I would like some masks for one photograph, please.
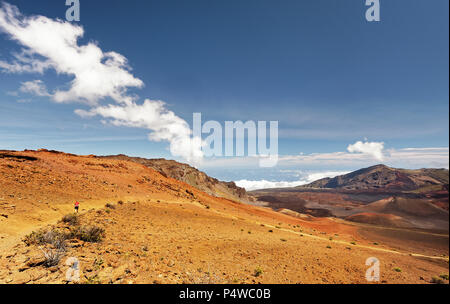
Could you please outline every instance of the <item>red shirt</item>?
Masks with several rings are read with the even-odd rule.
[[[79,202],[75,202],[75,207],[78,207],[79,206]]]

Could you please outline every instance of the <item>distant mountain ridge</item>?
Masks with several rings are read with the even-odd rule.
[[[377,165],[332,178],[324,178],[305,185],[292,188],[264,189],[250,192],[255,197],[275,210],[286,209],[316,217],[337,217],[348,221],[385,227],[424,229],[447,232],[449,220],[449,198],[448,194],[449,174],[448,169],[422,169],[412,170],[391,168],[384,165]]]
[[[449,171],[446,169],[424,169],[412,170],[392,168],[384,165],[378,165],[362,169],[343,175],[332,178],[324,178],[313,182],[309,184],[300,186],[295,188],[323,188],[346,190],[374,190],[407,191],[418,190],[433,187],[435,187],[437,191],[439,187],[444,188],[448,190],[449,178]]]

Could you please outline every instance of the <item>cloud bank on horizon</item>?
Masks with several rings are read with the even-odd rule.
[[[371,145],[366,140],[366,145],[359,149],[361,141],[349,146],[349,152],[319,153],[304,155],[305,154],[286,156],[280,156],[278,164],[278,168],[287,168],[290,170],[279,170],[280,172],[270,172],[277,177],[272,180],[237,179],[235,184],[250,191],[260,189],[293,187],[307,184],[320,179],[328,177],[332,178],[337,176],[346,174],[357,169],[378,164],[381,156],[385,163],[391,167],[413,169],[431,167],[449,169],[449,148],[418,148],[390,149],[386,151],[379,149],[382,145]],[[245,159],[214,160],[205,164],[205,168],[222,166],[230,168],[234,165],[242,170],[246,170],[251,169],[253,160],[249,158]],[[330,168],[348,169],[348,171],[329,171]],[[304,168],[310,168],[310,172],[303,172]],[[365,148],[375,146],[375,155],[372,149]],[[283,179],[290,176],[289,180]],[[295,173],[296,179],[291,173]],[[256,167],[255,163],[252,167]],[[283,171],[288,171],[289,174]]]
[[[59,74],[66,75],[73,77],[68,90],[55,89],[50,93],[42,80],[23,82],[19,90],[28,93],[38,96],[45,96],[57,103],[79,102],[89,106],[88,110],[79,109],[74,112],[82,117],[101,116],[110,120],[113,125],[150,129],[149,139],[155,141],[168,141],[170,145],[170,151],[173,156],[182,158],[188,161],[196,162],[201,160],[203,156],[201,149],[201,139],[192,139],[192,132],[187,122],[167,109],[164,102],[147,99],[141,104],[136,103],[138,96],[132,96],[127,92],[128,88],[143,88],[144,82],[133,75],[125,57],[117,52],[104,52],[99,46],[92,42],[79,46],[78,41],[84,34],[84,29],[80,26],[69,23],[58,19],[54,20],[43,16],[23,16],[17,7],[4,2],[0,7],[0,30],[6,33],[9,37],[23,47],[21,52],[12,54],[14,59],[9,62],[0,60],[0,69],[9,73],[34,73],[43,74],[47,71],[52,69]],[[116,104],[100,105],[102,101],[108,98],[112,99]]]
[[[244,188],[248,191],[256,190],[260,189],[281,188],[286,188],[299,186],[308,184],[315,181],[320,179],[329,177],[331,178],[349,173],[348,171],[330,171],[326,172],[309,173],[297,181],[273,181],[263,180],[255,181],[243,179],[235,182],[237,186]]]
[[[333,168],[337,167],[344,168],[358,168],[367,167],[381,162],[370,153],[336,152],[329,153],[319,153],[291,155],[283,155],[279,156],[278,167],[283,168],[299,168],[299,167],[320,169],[326,172],[326,168]],[[449,168],[449,147],[443,148],[418,148],[388,149],[383,151],[383,163],[389,166],[400,168],[423,168],[427,167],[444,168]],[[234,157],[236,158],[216,159],[205,160],[202,165],[203,168],[219,167],[228,168],[257,168],[257,159],[250,157]]]

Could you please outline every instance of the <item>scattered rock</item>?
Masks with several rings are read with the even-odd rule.
[[[168,268],[169,267],[171,267],[175,266],[175,262],[171,260],[167,263]]]

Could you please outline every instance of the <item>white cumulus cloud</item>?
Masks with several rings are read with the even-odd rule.
[[[170,150],[173,155],[182,157],[189,161],[200,161],[203,155],[201,151],[201,139],[192,138],[190,127],[184,120],[165,108],[164,102],[159,101],[145,100],[143,104],[137,104],[137,96],[132,96],[126,91],[130,88],[140,88],[144,86],[143,82],[132,74],[126,58],[121,54],[114,52],[104,52],[95,42],[90,42],[84,45],[79,45],[78,41],[84,34],[84,29],[80,26],[57,19],[51,19],[44,16],[25,16],[20,13],[17,7],[4,2],[0,7],[0,30],[6,33],[9,37],[23,47],[22,52],[12,54],[13,58],[11,62],[0,60],[0,70],[9,73],[43,73],[51,68],[59,74],[66,75],[73,78],[67,85],[68,89],[56,89],[49,94],[44,83],[40,80],[22,83],[19,91],[40,96],[47,96],[57,103],[72,102],[80,102],[90,106],[88,110],[76,110],[77,114],[84,117],[101,116],[111,119],[111,123],[117,126],[124,126],[150,129],[149,139],[156,141],[164,140],[170,142]],[[116,102],[105,106],[100,103],[108,98]]]
[[[145,128],[152,131],[149,135],[149,139],[155,141],[166,141],[170,142],[170,151],[172,155],[184,157],[186,160],[196,162],[200,161],[203,155],[201,148],[201,138],[191,138],[191,130],[187,122],[174,114],[173,112],[166,109],[164,102],[146,99],[141,106],[133,102],[126,105],[114,105],[102,106],[93,108],[88,111],[82,110],[76,110],[77,114],[83,117],[86,117],[99,115],[106,118],[111,118],[110,123],[116,126],[123,126],[141,128]]]
[[[383,153],[384,148],[384,144],[383,142],[379,142],[357,141],[356,143],[352,144],[347,147],[347,151],[351,153],[360,153],[370,155],[375,159],[381,161],[383,161],[384,158]]]
[[[109,97],[120,103],[130,101],[130,97],[126,96],[126,88],[131,87],[143,87],[143,82],[131,74],[125,57],[115,52],[103,52],[98,45],[92,42],[85,45],[78,45],[78,39],[84,36],[84,31],[82,27],[58,19],[54,20],[43,16],[33,16],[29,17],[23,16],[15,6],[5,3],[0,7],[0,29],[6,33],[14,40],[24,47],[23,53],[14,55],[15,59],[12,63],[3,62],[1,66],[9,72],[43,72],[48,69],[53,68],[57,73],[73,76],[69,90],[57,90],[53,95],[53,99],[58,102],[80,101],[90,104],[95,104],[101,99]]]
[[[36,81],[32,81],[24,82],[22,83],[20,89],[19,89],[21,92],[28,93],[38,96],[51,96],[47,91],[45,84],[40,80],[34,80]]]

